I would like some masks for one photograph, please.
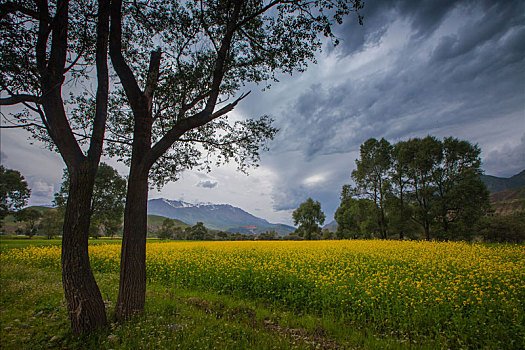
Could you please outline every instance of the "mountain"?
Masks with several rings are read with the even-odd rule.
[[[162,225],[163,221],[167,218],[166,217],[155,215],[147,215],[147,222],[148,232],[155,232],[159,230]],[[183,229],[190,226],[190,225],[187,224],[179,220],[175,219],[174,218],[175,227],[179,227]]]
[[[337,226],[338,226],[336,221],[334,220],[332,220],[332,221],[326,224],[322,227],[323,231],[324,229],[328,229],[331,232],[336,232],[337,230]]]
[[[506,190],[520,187],[525,186],[525,169],[519,173],[509,178],[504,178],[488,175],[481,175],[481,179],[485,184],[490,193],[494,193]]]
[[[281,224],[273,224],[263,219],[257,217],[237,207],[232,206],[228,204],[214,204],[208,203],[198,204],[194,204],[182,201],[164,199],[165,198],[153,199],[148,201],[148,214],[157,215],[179,220],[192,226],[198,222],[203,222],[206,227],[210,229],[223,230],[232,232],[249,233],[254,234],[264,232],[268,230],[274,230],[281,234],[286,234],[294,231],[295,227]]]
[[[494,210],[496,214],[504,215],[508,215],[517,212],[525,210],[525,186],[516,188],[508,189],[490,195],[490,201]]]

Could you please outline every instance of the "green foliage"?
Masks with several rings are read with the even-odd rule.
[[[15,217],[16,221],[21,222],[25,222],[25,226],[24,233],[26,235],[30,238],[37,233],[37,225],[39,220],[42,216],[42,214],[39,210],[32,208],[26,208],[20,210],[15,213]]]
[[[185,235],[183,229],[179,226],[178,226],[174,220],[167,218],[166,217],[163,221],[161,226],[157,233],[159,239],[173,239],[178,240],[185,239]]]
[[[372,238],[379,228],[378,224],[377,215],[378,212],[376,204],[372,201],[367,199],[356,199],[349,196],[345,196],[345,191],[343,191],[340,205],[336,212],[334,217],[338,225],[336,233],[337,238],[342,239],[347,239],[368,238]]]
[[[54,209],[50,210],[43,211],[42,217],[39,223],[38,228],[39,233],[43,234],[49,239],[50,239],[57,235],[61,234],[64,219],[64,215],[63,210],[59,209]]]
[[[471,239],[475,233],[473,229],[476,222],[486,214],[489,209],[488,191],[480,178],[480,148],[468,142],[450,137],[440,140],[431,136],[399,142],[392,146],[385,140],[368,139],[361,147],[360,159],[356,160],[357,168],[351,173],[357,187],[343,186],[341,205],[335,215],[340,227],[338,233],[340,237],[360,237],[364,234],[370,234],[375,231],[380,233],[380,238],[387,238],[389,234],[397,234],[401,240],[405,237],[414,238],[418,237],[416,225],[423,230],[425,239]],[[356,199],[369,199],[375,206],[361,203]],[[371,224],[374,217],[378,225]]]
[[[485,217],[476,224],[475,231],[486,241],[500,243],[508,242],[511,243],[525,243],[525,212],[523,211],[507,215],[493,215]]]
[[[361,196],[370,200],[375,203],[377,212],[376,218],[382,238],[387,238],[387,226],[385,210],[387,193],[390,191],[390,182],[389,173],[392,166],[392,145],[384,138],[378,141],[372,137],[360,146],[360,159],[356,160],[357,169],[352,172],[352,178],[356,184],[356,188],[360,193]]]
[[[118,174],[116,170],[104,163],[100,163],[95,180],[91,209],[92,213],[90,227],[90,235],[94,237],[100,237],[102,233],[106,236],[113,236],[121,231],[122,221],[126,192],[126,180]],[[67,203],[69,184],[69,174],[66,168],[63,175],[63,180],[59,192],[55,193],[54,204],[63,212]]]
[[[212,237],[208,232],[208,231],[202,222],[197,222],[194,226],[186,228],[184,231],[187,240],[208,240],[212,239]]]
[[[292,214],[294,225],[299,225],[298,229],[296,230],[296,234],[310,241],[313,237],[321,232],[321,228],[318,224],[322,225],[325,220],[325,215],[321,209],[321,205],[318,201],[314,201],[309,197],[305,202],[300,205]]]
[[[279,235],[278,234],[275,230],[270,230],[272,231],[267,231],[258,235],[258,240],[277,240],[279,239]]]
[[[26,181],[19,171],[8,169],[1,165],[0,166],[0,221],[2,221],[8,214],[20,209],[25,206],[30,196],[31,192]]]

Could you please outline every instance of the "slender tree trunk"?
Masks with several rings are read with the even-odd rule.
[[[62,244],[62,280],[68,312],[73,332],[78,333],[88,333],[97,328],[104,327],[107,323],[105,308],[101,293],[97,285],[90,266],[88,251],[88,244],[92,194],[94,183],[95,171],[91,169],[88,162],[84,161],[78,168],[70,171],[70,189],[65,213]]]
[[[425,233],[425,237],[427,241],[430,241],[430,227],[429,223],[425,221],[424,226]]]

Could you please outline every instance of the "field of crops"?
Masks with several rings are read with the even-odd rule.
[[[333,315],[357,327],[363,327],[379,334],[403,339],[434,340],[451,347],[525,348],[525,251],[522,245],[491,245],[456,243],[376,241],[259,242],[191,242],[149,243],[147,249],[147,271],[150,281],[191,288],[208,290],[258,299],[297,311]],[[14,262],[39,267],[60,268],[60,247],[49,246],[7,250],[1,253],[1,263]],[[120,245],[98,245],[90,247],[92,267],[97,272],[118,272]]]

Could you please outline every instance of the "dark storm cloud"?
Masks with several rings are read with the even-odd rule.
[[[469,10],[477,6],[486,13],[490,23],[500,22],[502,27],[514,26],[523,20],[519,15],[524,13],[525,7],[522,1],[516,0],[511,1],[507,0],[483,0],[400,0],[396,1],[386,0],[378,0],[376,1],[367,1],[364,8],[360,13],[364,18],[364,26],[357,26],[352,19],[348,19],[342,27],[334,29],[338,36],[342,37],[341,46],[343,53],[348,54],[362,50],[365,45],[373,45],[379,42],[388,25],[398,19],[408,21],[411,26],[413,39],[425,39],[434,33],[453,10],[458,9],[465,9],[465,16],[469,16]]]
[[[524,109],[523,97],[525,56],[525,25],[511,18],[506,18],[501,12],[465,20],[456,33],[438,38],[436,42],[422,42],[418,40],[409,40],[405,47],[390,58],[389,68],[370,72],[365,79],[353,80],[351,76],[346,82],[334,85],[330,82],[312,83],[292,105],[287,118],[283,119],[278,140],[286,148],[295,148],[302,144],[307,155],[326,154],[351,151],[369,137],[385,137],[389,139],[397,139],[455,125],[461,128],[475,121],[490,118]],[[438,17],[429,20],[429,25],[434,25]],[[512,11],[505,8],[504,14],[511,16]],[[429,50],[428,54],[421,54],[424,46]],[[427,12],[428,6],[421,6],[420,11]]]
[[[356,157],[347,160],[346,168],[326,164],[332,171],[330,180],[307,186],[302,182],[311,168],[311,162],[320,157],[338,154],[342,157],[348,157],[348,151],[356,155],[360,144],[370,137],[385,138],[392,142],[411,137],[419,137],[431,134],[439,137],[460,135],[467,139],[475,130],[479,135],[478,125],[482,123],[489,127],[507,123],[509,129],[523,130],[525,105],[525,1],[411,1],[368,1],[365,6],[365,25],[360,27],[348,20],[340,33],[344,39],[341,47],[330,54],[338,53],[338,65],[351,64],[356,57],[378,52],[385,57],[369,57],[371,64],[362,66],[365,72],[339,67],[342,72],[348,71],[358,75],[333,81],[315,79],[305,80],[300,95],[287,105],[277,123],[281,130],[272,146],[282,157],[289,152],[299,153],[305,162],[294,167],[294,162],[273,159],[265,163],[278,173],[283,181],[276,185],[273,195],[276,210],[292,209],[309,197],[320,200],[329,213],[337,208],[340,186],[348,181]],[[498,170],[499,174],[509,176],[525,168],[523,139],[519,146],[484,153],[484,168]],[[402,44],[393,47],[388,41],[398,30]],[[522,124],[515,124],[521,114]]]
[[[196,186],[198,187],[209,188],[215,188],[218,184],[218,182],[217,181],[207,180],[202,180],[198,182]]]

